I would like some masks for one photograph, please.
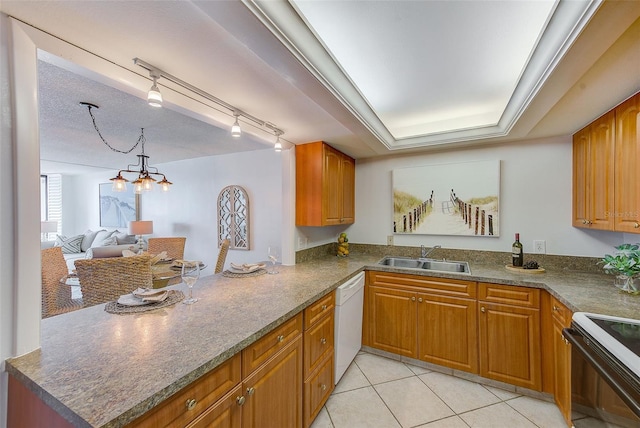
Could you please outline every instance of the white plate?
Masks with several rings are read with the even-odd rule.
[[[264,269],[267,265],[261,264],[250,269],[244,270],[246,269],[237,269],[231,266],[229,267],[229,271],[233,273],[243,274],[247,274],[252,273],[260,269]]]
[[[136,297],[132,294],[129,294],[121,296],[120,297],[117,301],[117,303],[127,306],[138,306],[147,305],[154,302],[147,301],[143,301],[142,299]]]

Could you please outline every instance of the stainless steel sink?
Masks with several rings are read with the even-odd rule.
[[[433,271],[471,274],[468,262],[425,259],[420,258],[416,259],[403,257],[384,257],[378,264],[392,267],[401,268]]]

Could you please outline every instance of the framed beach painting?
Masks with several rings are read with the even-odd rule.
[[[111,183],[104,183],[99,185],[100,223],[100,227],[128,227],[130,221],[138,220],[139,202],[139,195],[134,194],[133,186],[127,186],[127,190],[123,192],[113,192]]]
[[[500,160],[431,165],[397,169],[392,171],[393,204],[393,232],[397,234],[418,234],[488,236],[495,237],[499,236],[499,226]]]

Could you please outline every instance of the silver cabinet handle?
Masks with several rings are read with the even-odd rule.
[[[553,306],[553,311],[556,312],[560,310],[560,308],[558,306],[554,305]]]
[[[320,384],[320,388],[322,391],[326,391],[327,387],[326,384],[322,384],[321,386]]]
[[[326,338],[321,338],[320,341],[321,344],[324,345],[328,342],[327,341]]]
[[[247,388],[247,394],[250,396],[254,394],[255,392],[255,388],[253,387],[249,387],[251,388]]]
[[[634,228],[640,228],[640,224],[636,222],[634,225]]]
[[[277,342],[279,343],[283,341],[284,339],[284,335],[280,335],[278,336],[277,337]]]
[[[423,302],[423,299],[422,298],[418,298],[418,302],[421,303]]]
[[[327,309],[327,305],[325,303],[323,306],[322,304],[321,310],[323,311]]]
[[[416,300],[416,297],[412,297],[411,300],[413,302],[417,301]]]
[[[197,400],[192,398],[187,400],[186,401],[186,406],[187,410],[192,410],[196,407],[197,403]]]
[[[237,404],[240,406],[241,406],[245,403],[245,399],[246,400],[244,396],[238,396],[236,399]]]
[[[486,311],[485,307],[481,307],[480,309],[482,313],[485,313]]]

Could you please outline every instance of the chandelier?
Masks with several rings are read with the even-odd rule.
[[[150,166],[148,161],[149,157],[145,153],[145,147],[146,139],[144,135],[144,128],[141,128],[141,133],[135,145],[130,150],[120,150],[113,147],[103,138],[98,127],[94,116],[91,110],[93,108],[99,108],[97,105],[86,102],[80,102],[80,104],[88,107],[88,110],[93,122],[94,128],[105,145],[115,152],[126,154],[131,153],[139,144],[141,147],[141,154],[136,155],[138,158],[138,163],[134,165],[132,164],[128,165],[126,169],[120,170],[115,177],[110,179],[113,183],[112,190],[116,192],[122,192],[126,191],[126,183],[131,181],[123,177],[121,173],[129,173],[138,174],[137,178],[131,183],[134,189],[134,193],[139,194],[145,191],[152,191],[154,182],[160,185],[162,190],[166,192],[173,183],[167,180],[165,175],[159,172],[157,168]],[[159,182],[154,176],[158,178],[163,177]]]

